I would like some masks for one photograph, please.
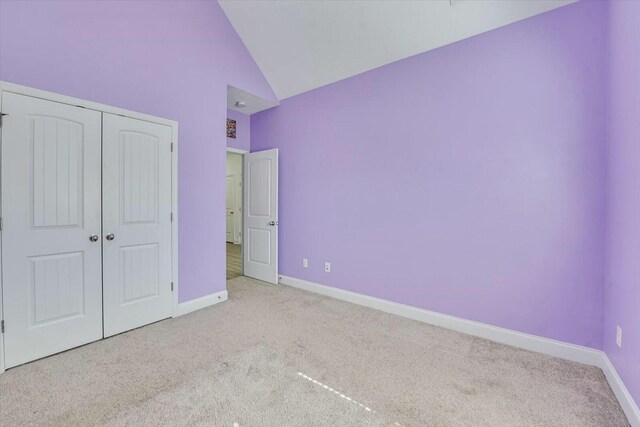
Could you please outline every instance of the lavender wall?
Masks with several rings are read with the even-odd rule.
[[[267,99],[275,100],[275,96],[217,3],[213,1],[138,1],[134,2],[56,1],[1,1],[0,6],[0,79],[172,119],[179,121],[179,208],[180,300],[185,301],[225,289],[225,138],[226,94],[228,84]]]
[[[228,138],[226,140],[228,148],[229,147],[250,151],[250,116],[238,112],[233,110],[227,109],[227,118],[236,120],[236,139]]]
[[[602,348],[604,244],[605,111],[606,3],[581,2],[281,101],[280,106],[252,116],[252,150],[280,147],[280,273],[464,318],[586,346]],[[323,261],[332,261],[332,273],[323,273]],[[309,269],[302,269],[302,257],[309,258]]]
[[[610,28],[609,131],[608,205],[605,298],[604,349],[636,402],[640,403],[640,28],[640,1],[611,1],[610,6]],[[615,338],[617,324],[623,329],[622,350],[616,346]]]

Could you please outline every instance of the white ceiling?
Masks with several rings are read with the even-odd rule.
[[[346,1],[294,0],[217,0],[280,100],[390,63],[571,3],[576,0],[462,0],[384,1],[352,0]]]
[[[249,115],[271,108],[278,105],[276,102],[270,101],[231,86],[227,86],[227,108],[244,114]],[[235,104],[238,102],[244,103],[244,107],[239,107]]]

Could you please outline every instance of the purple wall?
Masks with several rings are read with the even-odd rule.
[[[640,2],[615,0],[609,3],[581,2],[282,101],[280,107],[252,116],[254,149],[281,148],[281,273],[424,308],[591,347],[604,348],[636,400],[640,400],[640,285],[640,143],[640,32]],[[0,2],[0,79],[180,121],[180,300],[187,301],[225,288],[224,203],[225,145],[223,138],[227,84],[275,101],[275,96],[215,1],[80,2],[70,1]],[[239,116],[237,147],[248,149],[248,138]],[[623,349],[615,347],[615,325],[623,327]],[[321,271],[324,260],[333,262],[331,274]],[[301,258],[310,258],[310,268],[302,269]],[[606,70],[608,26],[610,70]],[[605,181],[609,200],[605,212]]]
[[[605,108],[606,3],[581,2],[281,101],[280,106],[252,116],[252,150],[280,147],[280,273],[448,314],[586,346],[602,348],[604,249]],[[332,273],[323,273],[324,260],[332,262]],[[309,269],[302,269],[302,257],[309,258]]]
[[[610,6],[610,44],[609,115],[609,152],[607,236],[605,298],[604,349],[636,402],[640,402],[640,27],[640,1],[611,1]],[[616,346],[615,338],[617,324],[623,329],[622,350]]]
[[[267,99],[275,100],[275,96],[217,3],[213,1],[155,1],[113,2],[75,1],[11,2],[1,1],[0,6],[0,79],[172,119],[179,121],[180,301],[185,301],[225,289],[225,137],[226,93],[228,84]]]
[[[229,147],[250,151],[250,116],[241,113],[233,110],[227,109],[227,118],[236,120],[236,139],[228,138],[226,140],[228,148]]]

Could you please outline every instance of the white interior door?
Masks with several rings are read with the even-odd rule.
[[[169,317],[172,313],[171,262],[171,127],[111,114],[104,113],[103,122],[103,231],[104,333],[106,337]]]
[[[226,242],[234,243],[235,237],[235,203],[236,197],[235,176],[231,175],[226,177]]]
[[[244,275],[275,284],[278,280],[278,149],[272,149],[244,155],[244,253],[243,257],[244,265]]]
[[[2,205],[3,209],[2,262],[6,368],[14,366],[102,338],[101,201],[101,113],[95,111],[11,93],[3,92],[2,111],[7,114],[2,127]]]

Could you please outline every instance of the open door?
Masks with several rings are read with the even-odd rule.
[[[253,278],[274,284],[278,283],[278,149],[272,149],[244,155],[244,239],[244,275]]]

